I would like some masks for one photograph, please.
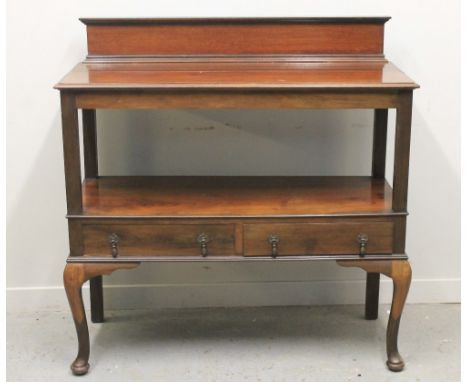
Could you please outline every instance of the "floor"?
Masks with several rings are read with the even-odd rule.
[[[406,369],[400,373],[391,373],[385,366],[385,327],[389,307],[381,305],[379,319],[375,321],[364,321],[362,306],[291,307],[172,310],[154,311],[109,311],[105,324],[90,324],[91,346],[90,373],[83,377],[73,377],[68,367],[74,357],[77,346],[73,324],[69,312],[39,312],[27,314],[7,314],[7,382],[123,381],[204,381],[289,381],[425,381],[460,382],[460,306],[455,304],[409,305],[405,308],[400,331],[400,350],[406,361]]]

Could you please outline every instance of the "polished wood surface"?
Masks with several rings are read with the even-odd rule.
[[[411,135],[412,107],[412,102],[413,96],[412,92],[406,91],[401,92],[399,104],[397,108],[395,134],[394,166],[393,179],[393,186],[394,188],[392,206],[395,211],[406,211],[407,207],[408,184],[409,172],[410,145]]]
[[[81,108],[130,109],[168,109],[183,108],[206,109],[268,109],[275,108],[282,109],[286,108],[297,109],[353,109],[394,108],[399,105],[399,91],[395,90],[388,91],[356,90],[349,89],[312,91],[303,89],[273,89],[251,90],[253,91],[221,89],[175,90],[150,90],[145,91],[132,89],[127,91],[120,90],[82,91],[76,93],[76,105]]]
[[[244,225],[244,256],[272,256],[272,247],[268,237],[273,235],[279,239],[277,256],[318,255],[346,255],[353,254],[358,255],[360,247],[357,239],[359,235],[365,233],[368,237],[366,248],[366,254],[391,254],[393,250],[393,222],[356,223],[358,222],[340,223],[334,223],[284,223],[250,224]]]
[[[76,107],[75,99],[72,95],[65,93],[61,93],[62,132],[65,174],[65,181],[67,201],[67,212],[70,214],[81,213],[82,207],[82,203],[81,196],[82,192],[81,185],[81,172],[80,149],[79,128],[78,115]]]
[[[345,261],[337,261],[338,264],[345,267],[359,267],[369,273],[381,273],[389,277],[393,280],[393,296],[391,309],[387,327],[387,364],[390,370],[395,371],[400,371],[404,369],[405,364],[398,350],[398,335],[401,316],[411,282],[412,274],[412,270],[409,262],[405,260],[398,260],[390,261],[386,260],[380,261],[369,261],[363,260],[359,261],[351,260]]]
[[[418,86],[392,63],[362,60],[349,61],[328,61],[324,59],[320,62],[303,60],[299,61],[290,60],[266,62],[245,61],[229,62],[179,60],[178,62],[139,61],[129,62],[88,62],[79,64],[56,85],[56,89],[145,89],[230,88],[234,89],[289,88],[311,89],[362,88],[373,89],[377,88],[394,89],[406,88],[411,89]]]
[[[75,324],[78,340],[78,353],[70,368],[75,375],[82,375],[87,373],[89,368],[89,362],[88,364],[90,349],[88,327],[83,303],[82,292],[82,284],[92,278],[106,274],[110,274],[116,270],[123,269],[132,269],[139,265],[139,263],[87,264],[72,264],[68,263],[65,267],[63,275],[64,285],[67,296]]]
[[[142,56],[157,55],[161,56],[174,55],[182,56],[193,55],[222,55],[322,54],[382,54],[384,25],[388,18],[331,18],[327,20],[318,18],[265,18],[184,19],[145,19],[141,20],[129,19],[81,19],[87,26],[88,56]]]
[[[76,375],[88,371],[89,339],[81,292],[82,282],[91,279],[92,318],[100,323],[103,319],[102,275],[117,269],[135,267],[139,262],[164,261],[263,262],[339,260],[340,265],[361,267],[367,272],[366,301],[366,319],[376,319],[378,311],[379,273],[386,274],[394,280],[394,292],[387,332],[388,367],[395,372],[403,369],[403,362],[397,348],[399,321],[412,275],[405,250],[408,180],[412,103],[412,91],[419,86],[384,57],[383,50],[385,17],[374,18],[210,19],[86,19],[89,55],[55,86],[61,93],[63,139],[70,251],[64,281],[78,335],[79,353],[71,368]],[[371,176],[363,177],[99,177],[96,109],[224,108],[375,109]],[[395,155],[393,191],[385,180],[388,111],[391,107],[396,109]],[[83,147],[80,151],[78,109],[83,111]],[[84,157],[84,183],[81,178],[81,151]],[[369,237],[363,252],[363,233]]]
[[[84,173],[86,178],[94,178],[98,176],[98,157],[96,115],[96,110],[92,109],[82,109],[82,127]],[[91,320],[94,323],[102,323],[104,319],[103,292],[102,276],[98,276],[90,279],[90,298]]]
[[[190,256],[203,257],[198,239],[201,234],[207,235],[207,257],[212,255],[221,256],[234,256],[235,228],[233,224],[140,224],[136,225],[128,224],[87,224],[83,226],[84,246],[84,256],[113,256],[109,242],[109,234],[115,234],[119,237],[117,257],[148,256]]]
[[[368,177],[234,177],[194,177],[184,176],[178,177],[159,176],[155,177],[101,177],[97,179],[86,179],[83,184],[83,216],[190,216],[201,217],[218,216],[223,217],[242,216],[301,216],[327,214],[353,214],[391,213],[392,190],[385,180]]]
[[[59,89],[89,90],[118,89],[247,89],[276,88],[326,89],[337,88],[370,89],[383,88],[388,89],[417,88],[417,84],[384,58],[383,51],[384,24],[389,18],[370,18],[210,19],[82,19],[87,25],[89,55],[87,60],[79,64],[55,86]]]

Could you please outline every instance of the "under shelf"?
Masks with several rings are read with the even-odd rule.
[[[370,177],[341,176],[313,177],[293,176],[243,176],[239,177],[223,176],[118,176],[85,179],[83,183],[83,216],[166,217],[268,217],[363,214],[392,214],[392,189],[384,179],[377,179]]]

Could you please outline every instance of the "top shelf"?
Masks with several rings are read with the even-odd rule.
[[[90,90],[94,89],[107,90],[139,90],[226,89],[237,90],[282,89],[294,89],[298,90],[315,89],[414,89],[417,85],[391,63],[367,62],[293,62],[286,61],[274,62],[222,62],[180,61],[146,62],[133,63],[129,62],[85,63],[78,65],[55,87],[59,89]]]
[[[87,59],[77,66],[55,86],[61,90],[84,90],[213,89],[234,89],[241,90],[285,88],[300,89],[415,89],[418,85],[384,58],[384,25],[389,17],[349,18],[294,18],[172,19],[81,19],[87,26],[88,49]]]

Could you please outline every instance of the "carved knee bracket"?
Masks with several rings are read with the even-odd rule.
[[[76,358],[71,365],[72,372],[76,375],[82,375],[87,373],[89,366],[88,362],[90,349],[89,342],[89,334],[82,296],[82,287],[83,283],[94,277],[102,275],[106,275],[110,274],[116,270],[123,269],[131,269],[137,267],[140,263],[91,263],[87,264],[81,263],[67,263],[64,270],[64,284],[67,296],[72,313],[77,333],[78,341],[78,353]]]
[[[394,286],[391,310],[387,328],[387,365],[390,370],[395,371],[401,371],[404,367],[404,362],[398,350],[398,334],[400,321],[402,312],[409,289],[412,275],[411,267],[408,261],[404,260],[343,260],[336,262],[340,265],[346,267],[359,267],[369,273],[381,273],[391,278]]]

